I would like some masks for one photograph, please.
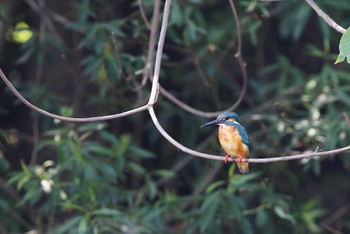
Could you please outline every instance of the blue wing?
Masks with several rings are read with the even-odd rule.
[[[249,146],[249,140],[248,135],[244,127],[241,125],[237,123],[233,123],[228,121],[224,123],[232,126],[235,127],[238,131],[242,139],[243,144],[244,144],[248,146]]]
[[[238,130],[241,137],[242,137],[242,141],[245,145],[249,146],[249,140],[248,135],[244,127],[239,124],[235,124],[238,126],[235,126]]]

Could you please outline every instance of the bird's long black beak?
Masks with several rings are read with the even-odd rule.
[[[209,122],[201,126],[202,127],[210,126],[215,125],[222,123],[222,121],[216,119],[214,120]]]

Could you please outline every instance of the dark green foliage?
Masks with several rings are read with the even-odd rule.
[[[329,158],[250,165],[251,174],[241,176],[236,169],[236,165],[190,157],[175,148],[160,135],[146,112],[106,122],[78,124],[66,123],[39,115],[21,104],[5,86],[0,85],[0,223],[0,233],[24,233],[34,229],[39,233],[280,233],[324,233],[332,228],[345,233],[350,232],[348,175],[350,170],[350,159],[348,153]],[[103,116],[129,110],[148,102],[150,84],[143,72],[147,61],[150,32],[139,9],[139,1],[78,0],[67,4],[57,1],[8,1],[0,4],[1,34],[1,67],[21,93],[34,104],[48,111],[67,116]],[[332,149],[348,145],[350,141],[350,94],[350,76],[348,63],[334,65],[341,35],[331,28],[303,1],[271,1],[243,0],[235,2],[239,16],[242,34],[242,55],[247,64],[248,88],[243,100],[235,111],[249,134],[251,157],[265,157],[280,156]],[[229,2],[216,0],[208,1],[193,0],[189,1],[173,1],[167,36],[165,43],[160,81],[162,87],[190,106],[205,111],[224,110],[238,100],[243,84],[241,71],[235,56],[237,45],[237,29]],[[207,119],[192,115],[180,108],[160,94],[155,109],[159,121],[169,134],[182,144],[196,150],[223,155],[213,129],[200,129]],[[341,26],[350,25],[348,0],[325,0],[316,2]],[[26,22],[33,35],[27,40],[22,39],[16,27],[18,22]],[[154,0],[142,0],[145,17],[151,22]],[[342,60],[348,55],[346,44],[350,41],[344,35],[340,44]],[[337,213],[336,220],[328,219]]]

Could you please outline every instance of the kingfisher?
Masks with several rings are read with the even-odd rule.
[[[244,127],[240,123],[239,116],[234,112],[224,112],[218,116],[215,120],[209,122],[201,126],[202,127],[217,125],[219,126],[218,135],[219,141],[223,149],[226,153],[226,156],[223,158],[226,164],[229,157],[233,157],[237,158],[236,163],[237,161],[238,168],[241,173],[249,173],[249,167],[248,162],[242,162],[242,159],[248,157],[249,151],[249,140],[248,135]]]

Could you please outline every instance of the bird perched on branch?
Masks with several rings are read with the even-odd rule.
[[[227,154],[224,159],[226,164],[229,157],[235,157],[237,162],[238,168],[241,173],[249,173],[249,169],[248,162],[241,161],[248,156],[249,152],[249,142],[248,135],[244,127],[240,123],[239,118],[237,114],[233,112],[225,112],[220,114],[216,119],[201,126],[202,127],[214,125],[219,125],[218,135],[219,141],[223,149]]]

